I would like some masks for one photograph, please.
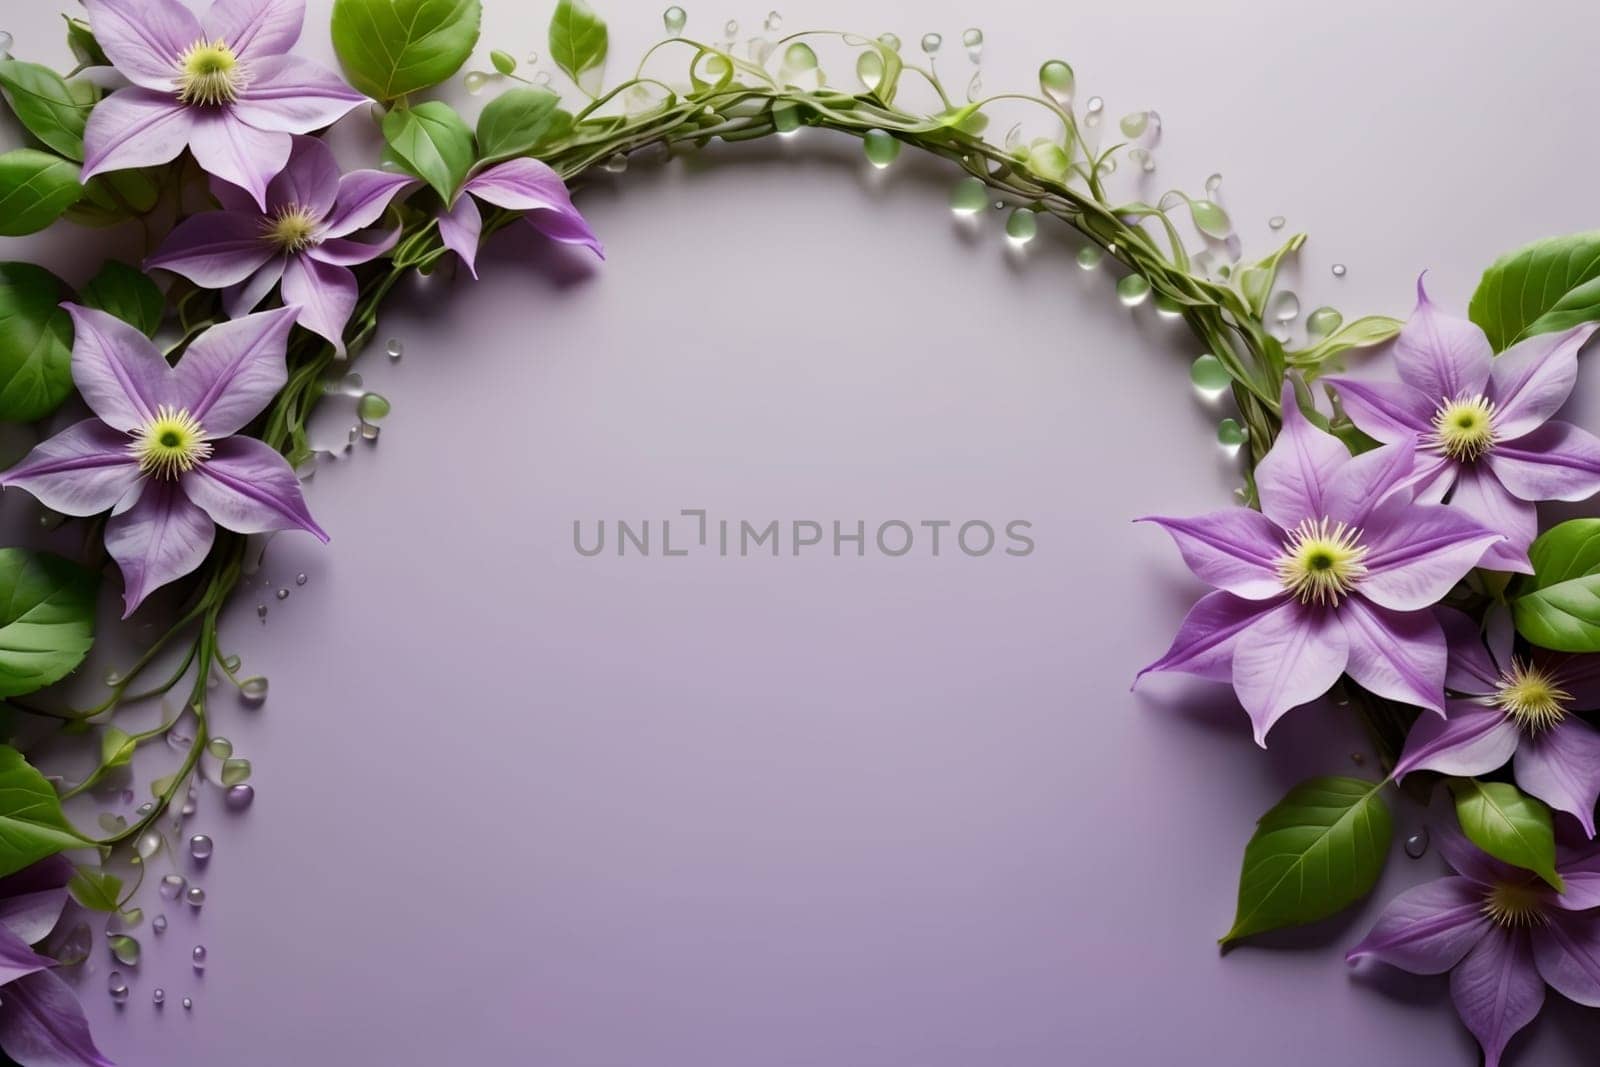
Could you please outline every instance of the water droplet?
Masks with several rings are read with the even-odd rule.
[[[262,623],[265,624],[269,611],[267,604],[257,604],[257,614]]]
[[[150,802],[143,802],[136,810],[136,815],[141,817],[147,815],[154,810],[154,804]]]
[[[774,128],[780,135],[790,135],[797,131],[800,125],[800,113],[798,107],[788,101],[773,106],[772,117]]]
[[[247,759],[235,757],[224,761],[221,770],[221,784],[228,787],[244,783],[251,776],[252,770],[251,762]]]
[[[881,169],[890,165],[898,156],[903,148],[901,142],[882,129],[874,129],[866,132],[863,139],[863,146],[866,157],[873,166]]]
[[[361,439],[370,443],[376,441],[380,435],[381,429],[378,425],[371,423],[364,423],[359,426],[358,431]]]
[[[153,831],[147,831],[139,837],[136,846],[136,853],[140,859],[149,859],[161,850],[164,839],[157,833]]]
[[[1025,245],[1034,238],[1037,232],[1037,215],[1032,209],[1021,207],[1012,211],[1007,220],[1006,227],[1006,235],[1018,247]]]
[[[281,601],[286,600],[290,594],[290,590],[285,587],[280,587],[276,592],[276,598]]]
[[[1140,274],[1129,274],[1121,279],[1117,285],[1117,294],[1121,302],[1126,306],[1132,307],[1140,304],[1148,297],[1150,290],[1150,282]]]
[[[112,1000],[119,1005],[125,1003],[129,996],[129,989],[121,972],[113,970],[108,976],[107,985],[108,992]]]
[[[260,676],[243,679],[239,684],[241,697],[248,703],[257,704],[263,703],[267,696],[269,684],[267,678]]]
[[[165,993],[164,989],[158,987],[152,990],[152,1000],[155,1005],[160,1006],[164,1004],[165,1000]]]
[[[1213,355],[1208,353],[1197,358],[1191,366],[1190,374],[1191,380],[1195,387],[1205,393],[1216,394],[1226,390],[1231,385],[1231,377],[1222,363]]]
[[[1214,196],[1219,190],[1223,179],[1221,173],[1213,173],[1205,180],[1205,188],[1208,194]]]
[[[1271,217],[1268,221],[1269,228],[1275,231],[1283,229],[1286,224],[1286,218],[1280,215]]]
[[[1313,339],[1323,338],[1333,333],[1343,322],[1342,314],[1333,307],[1323,306],[1312,311],[1308,316],[1306,322],[1308,334]]]
[[[985,184],[979,178],[970,176],[960,180],[953,188],[949,198],[950,209],[957,215],[970,216],[981,210],[987,202],[987,192]]]
[[[225,759],[232,755],[233,749],[230,741],[224,737],[217,737],[210,740],[207,745],[207,752],[212,756],[218,759]]]
[[[1231,418],[1225,418],[1219,424],[1217,430],[1217,441],[1226,448],[1232,449],[1237,448],[1243,444],[1247,437],[1247,432],[1237,421]]]
[[[163,876],[159,884],[159,894],[163,899],[174,900],[180,896],[186,887],[186,879],[182,876],[175,873]]]
[[[541,70],[534,75],[533,80],[535,84],[542,87],[550,85],[552,78],[550,72]]]
[[[296,575],[295,582],[297,586],[303,586],[307,584],[308,578],[307,574],[302,572]]]
[[[241,784],[229,788],[225,795],[225,803],[230,810],[239,811],[249,807],[253,801],[255,792],[252,786],[247,784]]]
[[[685,27],[688,15],[683,7],[675,5],[666,8],[663,14],[663,24],[668,35],[675,37],[680,35]]]
[[[1148,150],[1142,147],[1134,147],[1129,150],[1129,158],[1145,173],[1152,173],[1156,168],[1154,157]]]
[[[1344,278],[1346,269],[1347,269],[1343,263],[1335,263],[1333,266],[1333,276],[1336,278]]]
[[[1143,135],[1149,127],[1150,113],[1146,111],[1138,111],[1125,116],[1119,121],[1119,126],[1123,135],[1129,138],[1137,138]]]
[[[1086,107],[1087,112],[1091,115],[1097,115],[1103,111],[1104,107],[1104,102],[1102,98],[1098,96],[1091,96],[1087,102]]]
[[[921,40],[921,48],[924,53],[930,56],[934,56],[939,50],[942,44],[942,36],[937,33],[926,33]]]
[[[970,61],[976,64],[981,61],[981,55],[984,42],[984,36],[980,28],[973,27],[965,30],[962,36],[962,42],[966,49]]]
[[[881,56],[875,51],[869,50],[859,53],[856,64],[856,74],[863,87],[870,92],[877,89],[883,79],[883,64]]]
[[[892,33],[883,33],[878,38],[878,42],[886,48],[894,52],[899,52],[902,46],[901,39],[896,35]]]
[[[739,23],[735,20],[730,20],[724,24],[724,34],[730,40],[734,39],[737,35],[739,30]]]
[[[1404,850],[1407,856],[1413,859],[1420,859],[1426,852],[1430,843],[1430,837],[1427,829],[1423,828],[1407,837],[1404,843]]]
[[[115,670],[110,670],[105,677],[105,685],[109,687],[117,687],[122,681],[122,677],[119,672]]]
[[[206,966],[208,954],[206,948],[202,945],[197,945],[192,950],[191,957],[193,968],[197,971],[203,971]]]
[[[397,338],[390,338],[387,342],[385,348],[385,352],[391,360],[399,360],[404,354],[404,345],[402,341]]]
[[[186,902],[193,908],[198,909],[205,903],[206,897],[205,891],[201,888],[197,886],[191,886],[187,891],[185,895]]]
[[[776,32],[781,28],[783,19],[779,11],[773,10],[768,13],[764,23],[764,27],[767,32]]]
[[[164,934],[168,926],[168,921],[164,914],[155,916],[152,922],[152,929],[157,934]]]
[[[1274,321],[1281,324],[1292,322],[1298,317],[1300,310],[1300,305],[1297,295],[1289,290],[1279,292],[1274,295],[1268,310],[1269,317]]]
[[[1070,159],[1062,145],[1047,139],[1041,139],[1036,141],[1029,147],[1027,165],[1030,170],[1043,177],[1054,180],[1063,180],[1070,168]]]
[[[193,1002],[191,998],[187,996],[182,998],[182,1005],[185,1010],[192,1010]]]
[[[119,963],[126,966],[137,966],[140,960],[141,952],[140,946],[137,940],[125,934],[108,932],[107,941],[112,956]]]
[[[189,846],[190,855],[195,859],[201,861],[207,860],[212,856],[214,849],[214,842],[208,835],[197,834],[190,837]]]
[[[1098,269],[1104,258],[1103,252],[1098,246],[1088,245],[1079,250],[1076,257],[1076,262],[1081,269],[1088,271]]]
[[[983,98],[983,87],[982,83],[981,72],[974,72],[968,84],[966,92],[966,97],[969,103],[973,103],[977,102]]]
[[[487,81],[488,76],[484,72],[476,71],[469,71],[464,75],[463,82],[468,93],[474,95],[481,93]]]
[[[1039,72],[1039,83],[1042,92],[1061,108],[1071,107],[1075,91],[1075,77],[1073,69],[1066,63],[1060,60],[1050,60],[1042,65]]]
[[[71,929],[56,949],[54,956],[60,965],[75,965],[83,962],[87,959],[93,944],[93,934],[88,924],[81,921]]]

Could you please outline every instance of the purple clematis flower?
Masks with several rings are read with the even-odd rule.
[[[267,184],[289,159],[291,134],[307,133],[331,124],[366,99],[331,72],[305,60],[285,54],[301,34],[305,0],[217,0],[201,20],[177,0],[84,0],[93,32],[111,62],[133,85],[105,97],[91,112],[85,132],[84,180],[101,172],[160,164],[174,159],[188,146],[202,169],[249,192],[258,205],[264,206]]]
[[[80,517],[112,510],[105,531],[106,548],[124,573],[126,618],[151,591],[199,567],[213,543],[215,524],[245,534],[300,527],[326,542],[328,538],[307,510],[298,479],[280,454],[258,439],[234,435],[261,412],[287,381],[285,346],[297,309],[289,306],[210,327],[192,344],[175,368],[140,331],[101,311],[66,304],[75,328],[71,367],[77,389],[95,415],[46,440],[0,478],[0,486],[23,488],[57,511]]]
[[[341,176],[331,150],[316,138],[297,136],[285,168],[268,184],[264,210],[226,184],[218,183],[215,190],[224,210],[198,213],[179,224],[145,266],[173,271],[208,289],[225,289],[224,308],[234,318],[255,308],[279,281],[285,304],[298,306],[298,324],[330,341],[342,354],[344,329],[358,299],[358,282],[349,267],[370,261],[394,247],[398,230],[371,244],[352,240],[347,235],[376,223],[396,194],[415,181],[407,175],[360,169]]]
[[[1486,774],[1514,758],[1515,778],[1526,792],[1577,818],[1590,838],[1596,835],[1594,812],[1600,797],[1600,732],[1571,712],[1600,706],[1600,656],[1568,656],[1536,650],[1526,660],[1512,657],[1513,632],[1507,626],[1492,629],[1487,646],[1475,622],[1457,610],[1441,608],[1436,610],[1450,646],[1446,687],[1459,695],[1447,701],[1447,718],[1422,717],[1412,728],[1394,772],[1396,779],[1419,769],[1460,776]]]
[[[31,948],[46,938],[57,925],[68,899],[66,886],[74,869],[64,858],[56,854],[0,880],[0,1050],[22,1067],[114,1067],[95,1046],[82,1010],[70,986],[51,971],[57,962]]]
[[[1434,836],[1446,861],[1458,874],[1422,884],[1394,897],[1366,938],[1346,956],[1351,963],[1371,957],[1417,975],[1451,972],[1450,989],[1460,1018],[1482,1046],[1487,1067],[1497,1067],[1508,1040],[1538,1014],[1547,984],[1576,1003],[1600,1007],[1600,913],[1593,910],[1600,902],[1600,850],[1558,851],[1557,869],[1566,886],[1559,895],[1529,872],[1511,867],[1483,853],[1453,829]]]
[[[1141,672],[1178,671],[1232,684],[1253,723],[1256,742],[1264,746],[1268,730],[1286,711],[1325,694],[1344,672],[1375,694],[1443,713],[1446,644],[1438,622],[1429,611],[1501,536],[1448,507],[1414,503],[1410,486],[1414,449],[1403,441],[1353,457],[1338,439],[1314,427],[1298,409],[1291,384],[1283,389],[1283,431],[1255,472],[1262,511],[1234,508],[1193,519],[1150,518],[1171,534],[1191,571],[1217,589],[1200,600],[1185,619],[1168,653]]]
[[[1484,332],[1472,322],[1438,312],[1418,280],[1418,305],[1393,346],[1400,382],[1329,378],[1340,394],[1345,411],[1359,429],[1383,443],[1411,441],[1417,452],[1417,499],[1430,503],[1444,500],[1508,537],[1486,554],[1482,565],[1500,570],[1531,572],[1527,551],[1537,532],[1536,500],[1582,500],[1600,491],[1600,439],[1568,423],[1551,420],[1576,385],[1577,353],[1600,324],[1587,323],[1562,332],[1528,337],[1496,357]]]
[[[460,257],[473,277],[477,278],[475,259],[483,221],[475,198],[502,208],[524,212],[524,218],[535,230],[558,242],[583,245],[604,259],[601,243],[573,204],[562,178],[544,162],[522,156],[489,166],[466,179],[453,202],[437,219],[442,243]]]

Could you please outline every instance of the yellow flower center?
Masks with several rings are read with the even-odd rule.
[[[237,95],[240,85],[241,68],[233,52],[221,38],[210,41],[200,40],[191,45],[180,58],[180,72],[178,78],[179,100],[186,104],[212,106],[233,102]]]
[[[1531,885],[1501,883],[1489,889],[1484,899],[1483,912],[1490,920],[1504,927],[1512,927],[1542,925],[1546,920],[1539,892]]]
[[[1496,441],[1494,404],[1481,395],[1465,400],[1459,400],[1443,403],[1436,411],[1434,422],[1434,445],[1444,454],[1461,462],[1472,462],[1490,450]]]
[[[1277,576],[1287,590],[1297,596],[1302,603],[1336,606],[1340,598],[1347,595],[1367,573],[1364,561],[1368,551],[1360,542],[1361,530],[1324,518],[1320,520],[1307,519],[1291,532],[1276,563]]]
[[[1550,673],[1530,664],[1514,661],[1511,667],[1502,674],[1493,702],[1520,726],[1534,732],[1554,726],[1565,717],[1567,703],[1573,699],[1571,694],[1560,688],[1555,679]]]
[[[319,222],[318,218],[309,210],[297,205],[288,205],[266,220],[263,233],[267,240],[289,253],[293,254],[319,243],[316,233]]]
[[[153,420],[134,431],[130,449],[143,472],[158,478],[170,480],[192,469],[212,454],[212,445],[205,439],[203,428],[197,419],[187,410],[161,405]]]

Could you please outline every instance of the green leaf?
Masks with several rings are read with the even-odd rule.
[[[1392,833],[1390,816],[1378,795],[1382,784],[1344,777],[1320,777],[1301,782],[1259,820],[1257,830],[1246,847],[1241,874],[1237,912],[1232,928],[1221,940],[1224,944],[1257,933],[1316,921],[1338,912],[1371,891],[1383,866]]]
[[[100,762],[103,768],[112,768],[126,765],[130,762],[137,748],[137,742],[123,730],[114,726],[106,726],[100,733]]]
[[[28,694],[62,679],[81,663],[93,643],[98,574],[56,555],[15,548],[0,548],[0,698]]]
[[[549,25],[548,42],[551,59],[578,85],[593,97],[598,90],[608,49],[608,33],[606,25],[583,0],[560,0]]]
[[[79,166],[52,154],[32,149],[17,149],[0,155],[0,236],[21,236],[42,230],[61,216],[83,193],[78,179]]]
[[[491,62],[497,72],[503,75],[510,75],[516,70],[518,63],[514,56],[502,50],[491,50],[490,55]]]
[[[333,43],[342,66],[352,85],[363,93],[385,102],[441,83],[454,74],[470,56],[478,38],[481,15],[481,0],[334,0],[331,28]]]
[[[1559,524],[1536,539],[1529,550],[1535,574],[1521,580],[1512,607],[1517,630],[1535,645],[1567,652],[1600,652],[1600,519],[1578,519]]]
[[[36,265],[0,262],[0,419],[19,421],[37,420],[56,410],[73,389],[70,370],[72,330],[69,315],[58,305],[63,295],[63,285],[53,274]]]
[[[63,17],[67,23],[67,40],[69,48],[79,63],[84,66],[107,66],[112,65],[99,44],[87,22],[64,14]]]
[[[161,198],[160,170],[153,168],[141,168],[99,174],[84,183],[82,197],[66,211],[64,217],[80,225],[103,227],[118,224],[154,208]]]
[[[79,301],[83,305],[105,311],[138,329],[146,335],[153,338],[161,323],[164,310],[164,297],[157,285],[137,268],[115,260],[107,260],[99,272],[80,290]]]
[[[60,75],[46,67],[13,59],[0,61],[0,87],[20,123],[40,141],[62,155],[78,163],[83,159],[83,131],[93,102],[75,94]]]
[[[1484,329],[1495,351],[1502,351],[1525,337],[1560,330],[1589,321],[1600,320],[1600,231],[1583,233],[1540,240],[1499,258],[1484,274],[1468,308],[1469,318]]]
[[[1404,324],[1398,320],[1383,316],[1366,316],[1342,325],[1338,330],[1308,348],[1287,353],[1286,359],[1290,366],[1303,367],[1316,366],[1353,348],[1370,346],[1383,343],[1397,335]]]
[[[526,154],[543,144],[565,135],[572,127],[572,115],[558,109],[559,96],[549,90],[538,88],[520,88],[507,91],[489,102],[480,114],[477,125],[477,139],[481,158],[485,161],[496,161]]]
[[[12,874],[61,851],[84,847],[88,842],[73,830],[63,814],[56,791],[37,770],[28,764],[20,752],[9,746],[0,746],[0,877]]]
[[[383,133],[394,158],[411,173],[427,182],[448,203],[474,162],[475,151],[472,131],[455,111],[444,102],[430,101],[413,107],[396,109],[384,116]]]
[[[79,866],[69,881],[67,887],[76,901],[85,908],[95,911],[110,913],[118,911],[122,884],[121,878],[98,868]]]
[[[1481,783],[1471,779],[1458,779],[1451,782],[1459,822],[1467,837],[1483,851],[1509,864],[1532,871],[1560,893],[1565,885],[1555,869],[1555,847],[1552,815],[1549,808],[1507,783]]]

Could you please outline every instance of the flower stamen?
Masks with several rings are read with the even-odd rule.
[[[200,40],[191,45],[180,58],[180,71],[177,79],[179,101],[189,105],[214,106],[230,103],[235,100],[241,87],[242,69],[234,53],[222,38],[210,41]]]
[[[320,239],[317,232],[320,220],[312,211],[299,205],[292,204],[282,208],[264,221],[263,232],[264,238],[289,254],[295,254],[319,243]]]
[[[1341,597],[1347,596],[1367,573],[1364,561],[1369,549],[1360,544],[1361,529],[1323,518],[1305,520],[1291,532],[1276,563],[1277,576],[1287,590],[1297,596],[1302,603],[1336,606]]]
[[[203,427],[189,411],[162,404],[153,420],[134,431],[130,450],[137,460],[141,471],[160,479],[171,480],[192,469],[212,454],[212,444],[205,439]]]
[[[1527,662],[1513,661],[1511,667],[1502,673],[1498,689],[1492,698],[1493,704],[1501,709],[1520,726],[1531,732],[1537,732],[1554,726],[1565,717],[1567,705],[1573,698],[1571,694],[1561,688],[1552,674]]]
[[[1473,462],[1491,449],[1498,439],[1494,425],[1495,405],[1484,396],[1480,395],[1469,399],[1444,402],[1436,410],[1434,421],[1434,445],[1443,454],[1461,462]]]
[[[1489,889],[1485,896],[1482,910],[1485,916],[1502,927],[1529,927],[1543,924],[1547,921],[1540,892],[1534,886],[1527,884],[1500,883]]]

